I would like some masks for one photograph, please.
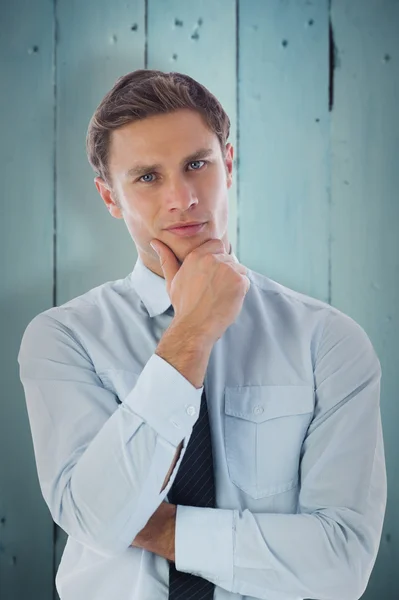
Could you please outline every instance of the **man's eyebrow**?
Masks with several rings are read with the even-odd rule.
[[[139,176],[145,173],[153,172],[162,168],[162,165],[158,163],[150,165],[138,164],[128,170],[125,174],[126,177]],[[192,154],[184,158],[181,162],[181,164],[188,162],[192,162],[210,156],[215,151],[211,148],[201,148]]]

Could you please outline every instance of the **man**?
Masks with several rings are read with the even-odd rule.
[[[19,354],[20,374],[24,386],[41,489],[54,520],[69,536],[55,581],[61,600],[227,599],[231,598],[355,600],[364,592],[378,552],[386,503],[386,473],[380,411],[381,364],[365,331],[354,320],[328,304],[299,293],[239,264],[227,239],[228,191],[232,181],[233,147],[227,142],[230,121],[217,99],[199,83],[182,74],[139,69],[119,79],[92,116],[87,137],[88,158],[97,174],[95,184],[112,217],[124,220],[139,254],[133,270],[125,279],[108,282],[68,302],[37,315],[25,330]]]

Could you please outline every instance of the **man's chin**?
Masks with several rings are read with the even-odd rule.
[[[195,239],[183,238],[179,239],[178,241],[170,245],[171,250],[173,251],[176,257],[182,265],[188,254],[189,254],[194,250],[208,241],[213,238],[208,235],[206,237],[199,239],[193,240]]]

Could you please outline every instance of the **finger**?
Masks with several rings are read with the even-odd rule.
[[[210,253],[215,254],[222,254],[226,253],[226,249],[222,240],[218,238],[213,238],[208,240],[194,249],[191,254],[195,254],[199,256]]]
[[[219,254],[214,257],[220,262],[224,262],[229,264],[238,272],[244,275],[246,275],[248,271],[248,268],[240,263],[236,262],[236,261],[231,255],[227,254]]]
[[[181,265],[177,258],[171,249],[165,244],[159,240],[155,239],[150,242],[151,246],[159,256],[160,262],[161,267],[164,274],[167,285],[170,286],[171,282],[178,271]]]

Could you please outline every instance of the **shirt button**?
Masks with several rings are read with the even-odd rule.
[[[254,414],[256,414],[258,415],[263,413],[264,412],[264,408],[262,406],[258,405],[259,406],[255,406],[253,410]]]
[[[196,414],[196,410],[194,406],[188,406],[186,410],[187,414],[191,416],[195,415]]]

